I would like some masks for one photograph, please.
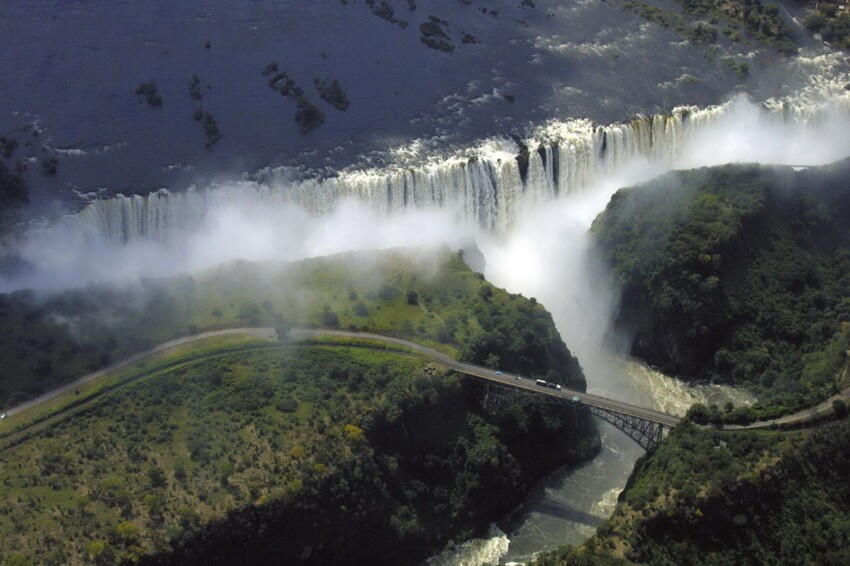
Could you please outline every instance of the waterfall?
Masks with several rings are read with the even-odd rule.
[[[325,214],[342,199],[354,197],[384,216],[410,208],[450,207],[485,231],[506,231],[521,204],[544,201],[588,188],[600,179],[611,175],[636,158],[642,158],[664,170],[676,166],[695,137],[728,118],[737,101],[710,107],[676,107],[667,115],[638,116],[627,122],[602,126],[586,120],[554,121],[545,125],[524,140],[500,138],[486,140],[471,148],[446,156],[434,156],[422,162],[400,159],[383,168],[343,170],[331,177],[293,180],[286,169],[269,170],[253,179],[178,192],[161,189],[147,195],[121,196],[93,201],[71,220],[118,243],[139,239],[168,240],[171,231],[201,224],[209,210],[222,205],[254,205],[269,209],[297,204],[312,214]],[[760,121],[778,124],[815,122],[828,108],[850,114],[847,95],[835,98],[828,104],[791,104],[787,101],[768,101],[757,107]]]

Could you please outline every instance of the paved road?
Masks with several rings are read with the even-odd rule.
[[[299,339],[326,336],[337,336],[355,338],[365,338],[397,344],[423,354],[449,367],[455,371],[510,387],[562,399],[570,400],[576,396],[585,404],[607,410],[652,421],[672,428],[683,420],[679,417],[575,390],[564,388],[559,391],[537,385],[534,380],[525,378],[518,380],[515,374],[509,374],[481,366],[460,362],[436,350],[402,339],[363,332],[293,329],[290,334],[291,339]]]
[[[569,389],[555,390],[535,384],[534,380],[526,378],[519,380],[515,374],[506,374],[486,367],[460,362],[437,350],[403,339],[371,333],[315,329],[291,329],[290,338],[296,340],[332,336],[369,339],[398,345],[422,354],[443,364],[457,372],[510,387],[566,400],[570,400],[576,397],[588,405],[650,420],[672,428],[681,422],[680,418],[641,407]],[[79,379],[8,410],[6,415],[12,415],[54,398],[83,384],[112,372],[124,369],[139,361],[158,353],[196,341],[212,337],[230,335],[247,335],[263,338],[276,338],[275,328],[236,328],[202,333],[170,341],[135,355],[121,362],[84,376]]]
[[[275,328],[235,328],[230,329],[211,331],[169,341],[130,357],[120,362],[84,376],[74,381],[10,409],[6,411],[7,416],[11,416],[39,404],[54,398],[81,385],[110,373],[124,369],[152,355],[196,341],[212,337],[231,335],[248,335],[260,338],[276,338]]]
[[[792,426],[820,420],[834,414],[832,403],[836,400],[842,400],[846,403],[850,404],[850,386],[820,403],[816,405],[789,415],[785,415],[778,418],[765,421],[760,421],[747,425],[724,425],[724,429],[729,430],[763,429],[775,426],[781,427],[786,426]]]
[[[515,374],[502,373],[492,369],[458,361],[439,351],[403,339],[371,333],[317,329],[291,329],[290,338],[296,340],[332,336],[369,339],[398,345],[420,353],[445,365],[457,372],[517,389],[567,400],[577,397],[584,404],[652,421],[672,428],[681,422],[682,418],[630,404],[565,388],[559,391],[536,385],[534,380],[525,378],[518,380]],[[246,335],[268,339],[276,338],[275,328],[236,328],[206,332],[170,341],[130,357],[119,363],[86,375],[79,379],[8,410],[6,414],[10,416],[54,398],[83,384],[112,372],[124,369],[139,361],[158,353],[207,338],[230,335]],[[850,400],[850,387],[811,408],[773,420],[758,422],[748,425],[726,425],[724,429],[737,430],[768,428],[774,425],[793,425],[820,419],[832,413],[832,402],[837,399]]]

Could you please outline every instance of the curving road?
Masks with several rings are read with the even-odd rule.
[[[5,411],[7,416],[11,416],[54,398],[79,386],[113,372],[124,369],[148,357],[189,343],[208,338],[229,335],[248,335],[260,338],[267,338],[272,339],[276,338],[276,332],[274,328],[235,328],[205,332],[169,341],[132,356],[120,362],[86,375],[76,380]]]
[[[291,329],[289,337],[294,340],[299,340],[332,336],[351,338],[363,338],[397,345],[426,356],[460,373],[516,389],[569,401],[576,398],[586,405],[654,422],[671,429],[682,422],[682,418],[642,407],[570,389],[555,390],[537,385],[532,379],[524,378],[520,380],[515,374],[508,374],[485,367],[458,361],[439,351],[408,340],[374,333],[318,329]],[[184,345],[207,338],[230,335],[245,335],[274,340],[277,336],[275,328],[253,327],[226,329],[206,332],[169,341],[130,357],[118,363],[89,374],[40,396],[7,410],[6,415],[11,416],[52,399],[83,384],[113,372],[124,369],[150,356]],[[768,428],[773,426],[796,425],[821,419],[832,414],[832,401],[838,398],[850,402],[850,387],[813,407],[769,421],[761,421],[746,425],[725,425],[725,430],[742,430]]]
[[[430,358],[457,372],[512,388],[569,401],[576,398],[587,405],[655,422],[671,428],[682,422],[679,417],[570,389],[555,390],[535,384],[534,380],[526,378],[520,379],[514,374],[507,374],[485,367],[458,361],[439,351],[407,340],[373,333],[317,329],[291,329],[289,339],[297,340],[333,336],[349,338],[363,338],[398,345]],[[167,342],[130,357],[119,363],[86,375],[81,378],[8,410],[6,414],[10,416],[52,399],[83,384],[113,372],[124,369],[150,356],[193,342],[212,337],[230,335],[247,335],[269,339],[277,338],[275,328],[235,328],[201,333]]]
[[[655,422],[664,426],[672,428],[680,423],[682,418],[634,405],[566,388],[555,390],[537,385],[534,380],[524,378],[519,381],[514,373],[510,375],[485,367],[458,361],[438,351],[407,340],[372,333],[324,330],[294,329],[290,333],[290,337],[296,339],[313,338],[323,336],[335,336],[355,338],[365,338],[397,344],[427,356],[449,367],[454,371],[509,387],[566,400],[571,400],[576,397],[584,404],[606,410]]]

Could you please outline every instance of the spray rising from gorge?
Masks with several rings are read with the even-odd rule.
[[[18,251],[32,269],[1,284],[4,290],[28,287],[62,287],[147,276],[161,276],[200,269],[234,259],[291,260],[354,249],[441,244],[477,235],[479,242],[494,237],[500,246],[510,248],[525,238],[522,226],[546,226],[549,231],[568,221],[585,230],[616,189],[649,179],[673,168],[686,168],[741,161],[797,165],[820,165],[850,154],[850,97],[831,88],[827,98],[755,104],[740,95],[722,106],[677,108],[668,116],[639,116],[626,123],[598,127],[585,120],[548,123],[526,139],[491,139],[449,156],[422,157],[418,152],[397,151],[392,165],[378,169],[342,171],[334,177],[291,180],[287,170],[266,170],[248,180],[174,192],[163,189],[147,195],[119,196],[94,201],[79,212],[45,229],[32,230]],[[534,294],[534,288],[524,283],[514,290]],[[543,223],[534,219],[539,212],[551,211]],[[494,274],[500,262],[487,258]]]
[[[97,200],[78,214],[46,230],[33,231],[20,252],[34,268],[17,279],[4,282],[4,288],[80,286],[90,280],[111,281],[195,271],[234,259],[285,261],[357,249],[405,246],[436,246],[474,235],[487,260],[486,277],[499,286],[537,298],[551,311],[559,331],[584,368],[590,392],[657,407],[658,399],[622,380],[622,360],[602,347],[618,297],[592,255],[587,228],[617,189],[649,179],[671,168],[704,166],[740,160],[812,166],[850,155],[850,106],[844,96],[829,102],[798,106],[754,104],[740,97],[718,108],[677,108],[668,116],[639,117],[625,124],[598,127],[584,120],[548,124],[524,140],[492,139],[464,152],[419,161],[400,160],[396,165],[365,171],[342,171],[335,178],[288,181],[285,171],[269,171],[250,180],[184,192],[161,191],[148,195]],[[635,458],[624,458],[620,477],[599,483],[600,494],[587,493],[588,514],[600,500],[614,500]],[[695,392],[676,392],[672,395],[686,401],[660,408],[678,413]],[[498,534],[500,555],[507,543]],[[522,538],[511,532],[511,543]],[[606,463],[609,474],[616,464]],[[558,526],[560,541],[565,527]]]
[[[597,126],[585,120],[552,123],[540,129],[529,139],[495,139],[446,158],[434,158],[424,165],[401,163],[382,169],[349,171],[326,179],[290,180],[286,170],[267,171],[260,179],[176,193],[164,189],[151,194],[98,200],[79,213],[76,219],[114,241],[126,242],[141,238],[168,239],[176,229],[200,225],[210,212],[222,207],[249,207],[254,204],[280,211],[293,203],[313,214],[328,214],[344,198],[353,197],[383,217],[409,209],[448,208],[485,231],[506,231],[514,221],[521,206],[583,191],[621,173],[626,166],[639,159],[650,163],[654,174],[670,169],[712,165],[734,161],[752,161],[798,165],[823,164],[848,154],[850,142],[839,134],[847,124],[848,101],[840,98],[826,105],[789,111],[787,106],[759,107],[740,97],[724,105],[703,109],[692,107],[675,108],[671,115],[640,116],[624,124]]]
[[[400,158],[395,166],[365,171],[344,171],[333,178],[287,181],[282,170],[267,171],[258,179],[181,192],[159,191],[151,194],[98,200],[50,229],[33,232],[20,251],[33,269],[18,278],[4,282],[4,288],[74,286],[91,281],[114,281],[194,271],[235,259],[288,261],[351,250],[410,246],[433,247],[475,237],[487,260],[487,276],[497,285],[538,298],[550,309],[568,346],[576,353],[589,376],[615,375],[610,356],[600,351],[617,298],[591,254],[587,228],[618,188],[645,181],[672,168],[696,167],[738,161],[802,165],[827,163],[850,154],[850,99],[845,94],[813,102],[805,99],[757,105],[740,96],[713,108],[677,108],[668,116],[640,116],[624,124],[596,126],[585,120],[548,124],[526,139],[495,139],[449,157],[434,157],[417,166]],[[589,380],[599,393],[613,394],[623,386],[599,379]]]

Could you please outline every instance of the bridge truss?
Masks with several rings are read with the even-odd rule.
[[[487,383],[483,403],[485,408],[495,411],[499,411],[513,404],[543,404],[567,406],[576,409],[584,410],[605,420],[624,432],[647,451],[652,451],[662,442],[666,426],[651,420],[580,402],[574,402],[569,399],[531,391],[509,387],[493,383]]]

